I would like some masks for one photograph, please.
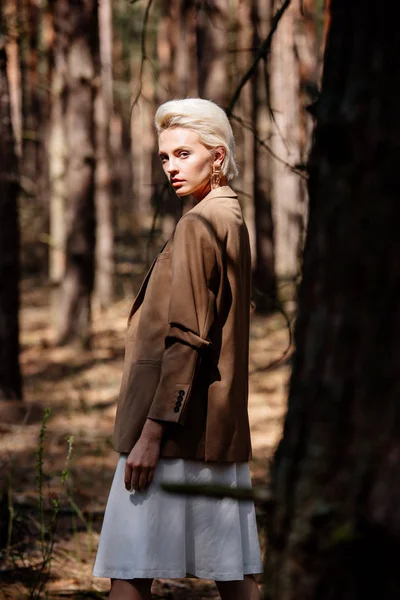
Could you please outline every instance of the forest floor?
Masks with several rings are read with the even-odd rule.
[[[49,288],[32,280],[25,280],[22,285],[21,334],[22,351],[21,358],[24,380],[24,407],[11,406],[0,418],[0,600],[44,597],[53,600],[65,598],[83,599],[107,598],[108,580],[93,578],[92,571],[105,505],[117,458],[111,447],[111,437],[122,368],[125,325],[132,298],[118,302],[105,312],[94,310],[94,322],[92,348],[86,351],[51,346],[52,332],[50,325]],[[265,485],[268,478],[269,462],[281,434],[286,405],[290,350],[281,361],[274,364],[284,353],[291,341],[284,317],[278,313],[268,317],[253,316],[251,327],[250,386],[249,407],[254,457],[251,467],[254,486]],[[155,598],[218,598],[215,584],[194,579],[171,580],[161,579],[153,584],[153,593]],[[46,407],[51,409],[42,446],[42,468],[39,467],[39,438]],[[73,436],[71,455],[67,466],[68,477],[61,483],[69,447],[68,436]],[[294,303],[289,299],[284,307],[292,321],[294,316]],[[42,495],[38,491],[38,476],[42,475]],[[46,552],[51,556],[51,564],[43,563]],[[52,519],[57,521],[55,533],[51,533]],[[264,551],[266,544],[261,531],[261,541]],[[60,504],[56,518],[55,502]]]

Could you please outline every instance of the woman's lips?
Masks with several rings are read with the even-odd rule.
[[[185,182],[183,180],[179,180],[175,179],[171,181],[172,186],[176,186],[181,185]]]

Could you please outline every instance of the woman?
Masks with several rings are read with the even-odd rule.
[[[172,496],[161,491],[159,484],[162,480],[195,483],[211,482],[234,486],[251,486],[248,463],[251,453],[247,408],[250,293],[250,252],[248,234],[236,194],[226,184],[237,173],[232,130],[224,111],[212,102],[200,99],[185,99],[167,102],[158,109],[155,119],[159,143],[159,154],[164,171],[177,195],[181,197],[192,196],[197,204],[180,219],[173,235],[154,262],[133,304],[128,323],[124,370],[117,411],[113,443],[120,456],[107,506],[94,573],[98,576],[112,578],[110,600],[138,600],[151,598],[151,584],[154,577],[183,577],[187,575],[216,580],[222,600],[255,600],[260,598],[253,574],[262,570],[253,503]]]

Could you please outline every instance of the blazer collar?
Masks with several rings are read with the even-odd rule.
[[[228,186],[222,186],[217,188],[210,191],[198,204],[201,204],[206,201],[213,198],[223,197],[236,198],[237,196],[236,192],[235,192]]]

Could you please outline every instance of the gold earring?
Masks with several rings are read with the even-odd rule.
[[[213,165],[212,167],[211,180],[211,189],[215,189],[219,187],[220,185],[221,178],[222,174],[222,170],[221,165]]]

